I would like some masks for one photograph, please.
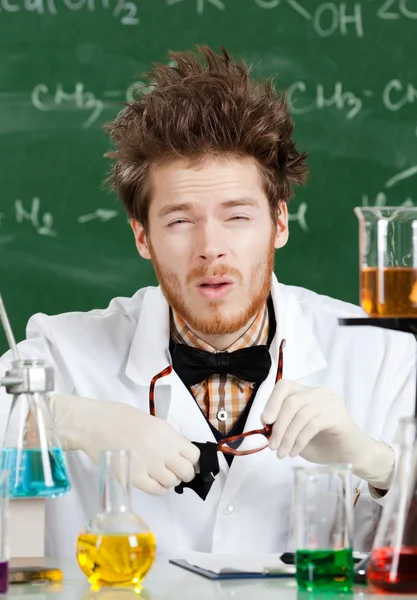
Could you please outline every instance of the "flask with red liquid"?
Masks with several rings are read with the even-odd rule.
[[[417,421],[414,417],[401,419],[397,431],[397,442],[401,448],[396,472],[389,495],[385,504],[375,538],[368,573],[368,581],[378,592],[395,593],[417,593]]]

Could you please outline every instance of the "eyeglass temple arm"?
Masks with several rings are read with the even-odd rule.
[[[157,380],[171,374],[172,370],[172,366],[168,366],[162,371],[153,377],[150,384],[149,393],[149,411],[151,416],[156,416],[155,409],[155,385]]]

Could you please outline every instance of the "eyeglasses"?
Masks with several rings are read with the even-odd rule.
[[[272,433],[273,424],[267,424],[264,428],[250,431],[235,436],[225,437],[217,443],[217,450],[229,455],[239,456],[243,456],[255,453],[268,448],[268,441]],[[149,410],[151,415],[155,417],[155,385],[158,380],[172,373],[172,366],[168,366],[163,370],[152,378],[149,390]],[[283,368],[283,351],[286,342],[284,338],[280,343],[276,381],[282,380]],[[240,445],[246,446],[242,450]]]

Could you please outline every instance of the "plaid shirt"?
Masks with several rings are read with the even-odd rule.
[[[211,424],[223,434],[227,434],[236,422],[250,399],[255,384],[241,380],[230,375],[213,375],[205,380],[191,387],[193,395],[202,411]],[[225,350],[231,352],[255,345],[263,345],[267,343],[269,327],[268,310],[266,304],[263,309],[259,312],[253,323],[242,336]],[[189,345],[210,352],[218,352],[214,347],[202,340],[193,333],[178,314],[172,309],[171,328],[171,337],[174,342]],[[226,420],[219,420],[218,415],[220,410],[226,411],[227,415]]]

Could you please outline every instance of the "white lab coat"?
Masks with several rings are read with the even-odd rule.
[[[310,386],[327,386],[343,397],[352,416],[365,433],[377,439],[389,442],[393,440],[399,416],[410,416],[413,410],[415,342],[413,336],[370,327],[340,327],[337,318],[365,315],[358,307],[299,288],[279,284],[273,276],[272,295],[277,322],[277,332],[271,346],[272,366],[268,377],[259,388],[245,426],[245,431],[261,427],[260,414],[274,387],[279,341],[286,338],[284,354],[284,378]],[[151,378],[169,364],[169,309],[159,287],[140,289],[132,298],[115,298],[105,310],[49,316],[37,313],[28,323],[26,340],[19,345],[22,357],[45,359],[55,367],[56,391],[109,401],[126,403],[148,412],[148,391]],[[161,553],[180,556],[188,550],[222,553],[270,553],[292,549],[292,467],[306,462],[300,458],[278,460],[275,453],[267,449],[253,455],[235,458],[230,470],[223,455],[219,454],[221,470],[206,500],[202,501],[192,490],[186,489],[181,496],[170,489],[163,497],[155,497],[133,489],[132,507],[156,534],[158,548]],[[77,535],[84,525],[98,510],[98,467],[81,451],[67,454],[72,483],[72,492],[58,499],[48,500],[46,510],[46,550],[48,555],[63,556],[73,555]],[[215,441],[208,425],[196,403],[175,372],[156,383],[156,415],[163,417],[189,439],[196,441]],[[355,550],[369,550],[380,511],[380,501],[374,501],[366,483],[355,478],[354,485],[360,485],[362,494],[355,510]],[[0,406],[0,425],[4,432],[10,402],[3,389]],[[0,377],[4,374],[10,360],[9,353],[1,361]]]

